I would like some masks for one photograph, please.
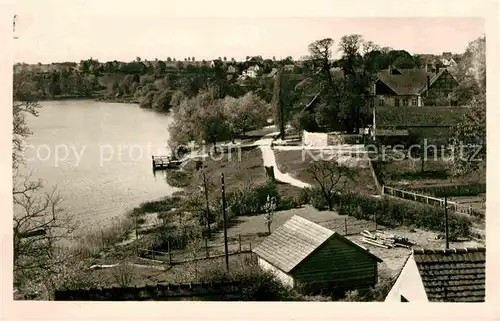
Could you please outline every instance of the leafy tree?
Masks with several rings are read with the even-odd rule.
[[[185,99],[185,96],[183,92],[179,90],[175,90],[177,91],[173,92],[172,97],[170,103],[170,104],[172,107],[176,107],[180,105],[183,99]]]
[[[244,136],[248,130],[264,125],[267,119],[267,104],[255,94],[251,92],[249,92],[238,99],[227,96],[224,100],[224,104],[233,133],[241,134]]]
[[[163,61],[159,60],[157,63],[157,72],[159,76],[161,76],[165,74],[166,70],[166,63]]]
[[[342,68],[346,74],[355,74],[356,68],[360,66],[361,56],[360,50],[363,46],[364,40],[362,36],[357,34],[353,34],[351,35],[346,35],[342,37],[339,43],[339,50],[341,50],[343,54],[342,61]]]
[[[152,106],[152,108],[158,111],[169,111],[171,106],[170,103],[172,99],[172,91],[168,90],[169,89],[165,89],[163,90],[155,93],[153,97]]]
[[[453,171],[456,176],[465,175],[476,171],[485,167],[486,149],[486,97],[483,93],[473,98],[471,105],[461,121],[453,128],[454,134],[451,140],[453,148]]]
[[[231,132],[230,127],[223,103],[212,90],[199,93],[196,97],[189,99],[184,99],[178,107],[174,108],[173,118],[175,119],[169,130],[171,139],[170,146],[176,146],[180,144],[186,144],[192,141],[202,142],[202,140],[215,146],[218,141],[229,139],[231,138]]]

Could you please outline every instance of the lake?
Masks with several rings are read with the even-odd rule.
[[[81,100],[72,101],[42,101],[39,117],[29,117],[28,124],[34,134],[28,139],[25,153],[26,161],[25,173],[31,172],[33,178],[44,179],[47,190],[56,186],[58,192],[63,198],[62,208],[75,216],[77,220],[87,226],[103,226],[144,201],[153,200],[170,195],[177,189],[168,185],[162,172],[153,175],[151,160],[151,155],[167,154],[169,116],[142,109],[133,104],[110,103]]]

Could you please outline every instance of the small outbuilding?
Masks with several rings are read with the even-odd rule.
[[[382,260],[363,247],[349,240],[343,236],[331,230],[321,226],[302,217],[295,215],[278,228],[259,245],[254,250],[258,258],[258,263],[261,269],[272,272],[283,284],[313,292],[324,290],[343,291],[354,289],[369,288],[377,283],[377,266]]]
[[[425,249],[415,249],[409,257],[395,283],[386,298],[385,302],[485,302],[485,278],[486,254],[485,248],[465,248],[461,249],[429,250]]]

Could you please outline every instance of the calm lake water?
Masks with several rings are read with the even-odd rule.
[[[31,171],[33,177],[43,179],[48,189],[56,186],[59,193],[64,199],[62,208],[77,217],[79,221],[87,226],[101,227],[144,201],[157,199],[172,194],[176,189],[166,183],[164,173],[158,172],[154,176],[151,165],[151,155],[165,154],[168,137],[167,127],[171,121],[169,116],[142,109],[133,104],[108,103],[78,100],[80,101],[50,101],[42,102],[39,117],[30,117],[28,123],[33,132],[25,152],[27,173]]]

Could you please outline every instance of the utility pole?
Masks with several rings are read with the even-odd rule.
[[[224,175],[225,174],[221,173],[221,180],[222,194],[223,218],[224,238],[225,253],[226,271],[229,272],[229,265],[228,252],[227,231],[227,222],[226,209],[225,190],[224,179]]]
[[[210,222],[210,214],[209,203],[207,185],[206,176],[204,171],[202,171],[204,186],[205,195],[206,201],[206,215],[207,223],[208,233],[209,237],[211,235]]]
[[[140,254],[139,253],[138,244],[138,213],[136,213],[135,216],[135,227],[136,243],[135,241],[136,245],[136,255]]]
[[[444,197],[445,209],[445,248],[448,249],[449,249],[449,237],[448,220],[448,209],[447,200],[447,196]]]

